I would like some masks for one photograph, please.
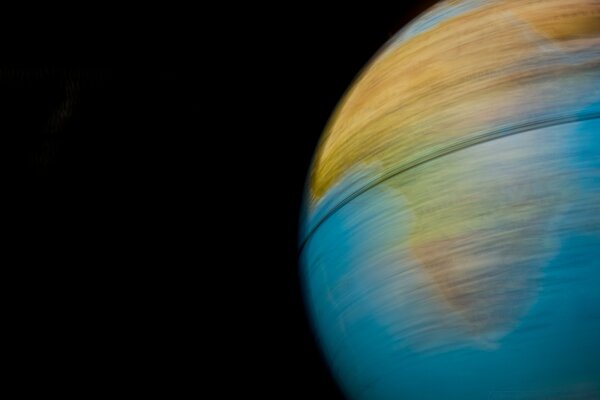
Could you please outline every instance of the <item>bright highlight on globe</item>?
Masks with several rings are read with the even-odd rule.
[[[315,155],[306,190],[300,236],[300,256],[305,298],[313,328],[331,372],[349,399],[600,399],[600,0],[466,0],[439,2],[392,37],[357,76],[330,119]]]

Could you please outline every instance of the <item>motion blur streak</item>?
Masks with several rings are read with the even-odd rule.
[[[529,399],[554,398],[600,399],[600,264],[600,44],[600,0],[467,0],[441,2],[403,29],[381,49],[354,82],[330,120],[316,154],[307,187],[299,242],[307,301],[316,332],[332,370],[349,397],[360,399],[475,399],[496,398]]]

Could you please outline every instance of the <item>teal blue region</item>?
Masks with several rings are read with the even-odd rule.
[[[534,303],[515,325],[492,346],[482,345],[455,326],[444,323],[449,317],[435,299],[427,299],[417,261],[413,260],[407,247],[413,215],[404,200],[384,184],[373,187],[332,214],[315,230],[302,252],[303,277],[311,319],[329,365],[348,397],[354,399],[522,399],[600,398],[600,248],[600,120],[587,120],[497,139],[487,145],[515,140],[520,135],[534,135],[542,146],[550,133],[562,143],[553,166],[571,177],[566,208],[546,234],[554,236],[558,245],[556,254],[541,267]],[[469,151],[474,155],[478,150],[476,145]],[[393,180],[403,179],[399,174]]]
[[[439,3],[437,4],[413,22],[409,24],[405,28],[400,31],[390,40],[389,45],[392,46],[402,43],[416,36],[433,28],[437,25],[452,18],[481,7],[491,2],[488,0],[465,0],[457,5],[449,5],[445,3]]]

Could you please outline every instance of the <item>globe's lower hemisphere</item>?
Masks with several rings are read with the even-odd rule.
[[[512,135],[464,148],[387,178],[359,195],[327,217],[311,235],[302,250],[308,304],[327,359],[335,375],[351,399],[600,399],[600,186],[600,119],[590,119],[551,126]]]

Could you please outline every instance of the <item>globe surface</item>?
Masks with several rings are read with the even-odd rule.
[[[394,36],[359,74],[333,115],[319,144],[307,185],[300,235],[301,268],[307,305],[317,337],[332,372],[350,399],[600,399],[600,1],[591,0],[471,0],[440,2]]]

